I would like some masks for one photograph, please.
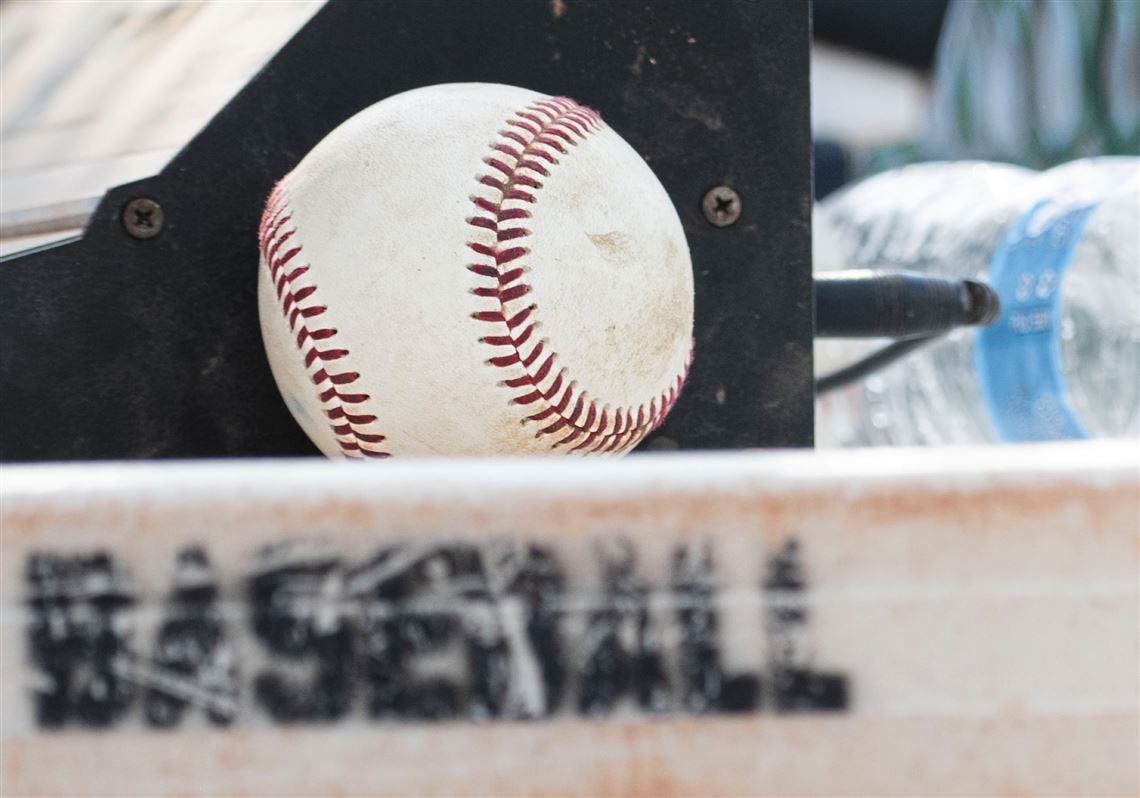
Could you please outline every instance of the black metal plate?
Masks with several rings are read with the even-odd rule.
[[[0,268],[5,309],[0,318],[0,458],[9,461],[315,454],[277,394],[261,345],[256,307],[257,227],[262,205],[273,183],[339,122],[386,96],[423,85],[463,81],[502,82],[573,97],[592,106],[648,160],[676,203],[691,247],[697,279],[696,359],[680,403],[647,447],[720,448],[811,445],[812,431],[810,224],[811,187],[808,80],[809,6],[801,0],[654,0],[650,2],[451,0],[332,0],[158,176],[107,192],[81,240],[8,260]],[[154,197],[162,206],[166,224],[159,236],[143,241],[129,238],[119,221],[123,205],[136,196]],[[714,228],[703,219],[699,201],[708,187],[727,182],[743,196],[743,215],[733,227]]]

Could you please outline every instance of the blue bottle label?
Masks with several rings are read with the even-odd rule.
[[[1002,311],[998,322],[974,336],[974,360],[983,400],[998,435],[1004,440],[1014,442],[1084,438],[1088,435],[1071,407],[1061,367],[1059,336],[1061,317],[1060,288],[1064,273],[1096,203],[1073,208],[1046,199],[1024,214],[1007,230],[989,265],[988,281],[1001,297]]]

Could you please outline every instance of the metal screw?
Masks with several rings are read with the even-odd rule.
[[[161,232],[164,222],[164,212],[160,205],[153,199],[146,197],[139,197],[130,201],[124,206],[121,217],[122,223],[127,233],[133,238],[143,240],[154,238]]]
[[[718,185],[708,190],[703,197],[701,203],[702,212],[709,223],[717,227],[726,227],[732,225],[739,219],[742,209],[741,198],[735,190],[726,185]]]

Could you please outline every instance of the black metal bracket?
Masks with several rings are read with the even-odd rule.
[[[277,395],[261,345],[256,307],[257,228],[262,205],[273,183],[339,122],[386,96],[428,84],[474,81],[506,83],[573,97],[592,106],[645,157],[674,200],[685,227],[696,271],[696,355],[689,383],[667,422],[643,447],[728,448],[812,445],[812,295],[810,265],[811,152],[808,85],[809,5],[801,0],[656,0],[649,2],[466,0],[331,0],[157,176],[108,191],[79,240],[9,258],[0,267],[5,312],[0,315],[0,458],[12,461],[162,457],[265,456],[315,453]],[[724,199],[723,186],[736,192],[738,219]]]

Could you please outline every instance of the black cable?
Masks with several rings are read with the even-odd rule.
[[[896,341],[881,348],[854,363],[818,378],[815,383],[815,391],[818,396],[857,381],[905,356],[927,344],[942,337],[941,333],[917,337]]]

